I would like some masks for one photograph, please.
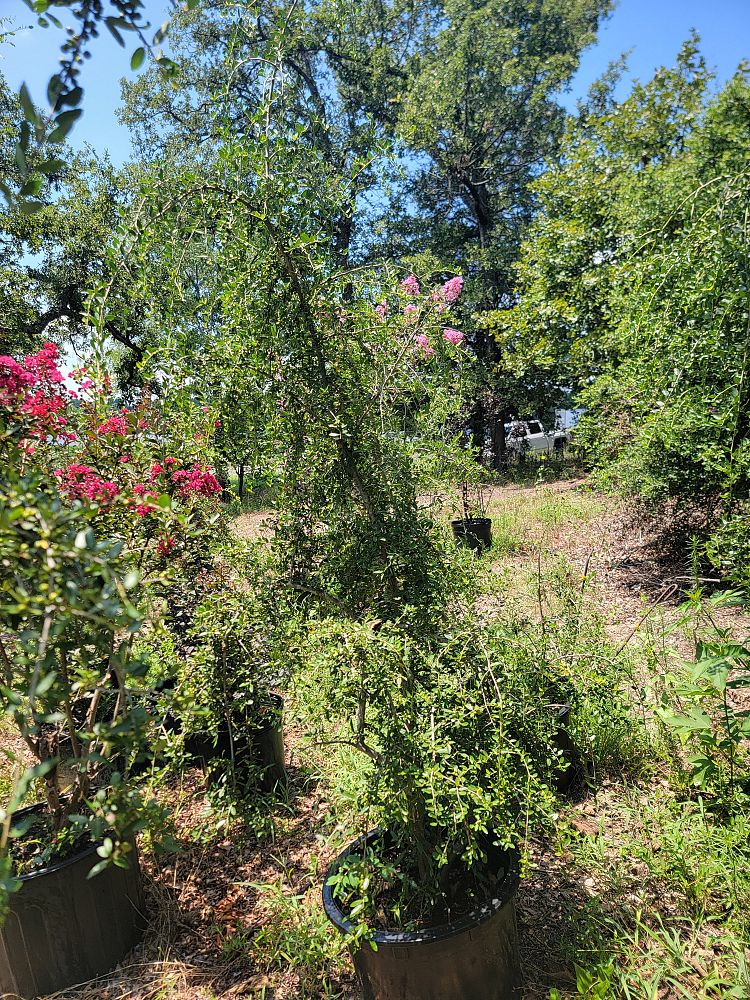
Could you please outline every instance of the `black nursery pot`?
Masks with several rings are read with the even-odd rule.
[[[555,786],[558,793],[563,794],[569,792],[579,771],[580,761],[575,745],[568,731],[571,709],[570,705],[560,704],[551,704],[546,707],[552,712],[555,721],[554,744],[561,754],[565,765],[556,778]]]
[[[286,786],[287,778],[284,762],[283,717],[284,701],[279,695],[271,694],[261,703],[261,718],[257,726],[243,729],[241,734],[235,734],[233,739],[227,723],[223,721],[215,733],[196,733],[185,738],[185,752],[205,768],[210,778],[218,780],[226,773],[234,757],[235,770],[242,779],[243,770],[249,767],[261,769],[258,785],[263,791],[271,792],[278,786]]]
[[[103,975],[112,970],[140,940],[146,924],[139,863],[135,846],[129,857],[129,867],[125,869],[111,865],[90,880],[87,875],[99,859],[94,844],[77,854],[40,870],[21,876],[21,887],[10,896],[8,916],[0,929],[0,995],[27,1000],[60,991]],[[15,818],[22,818],[40,807],[32,806],[17,813]]]
[[[364,1000],[518,1000],[521,980],[514,901],[519,882],[518,855],[514,852],[497,851],[493,862],[507,871],[492,901],[452,923],[411,932],[377,931],[374,935],[376,951],[366,942],[353,953],[353,960]],[[376,829],[349,846],[331,865],[323,889],[323,902],[327,916],[343,934],[354,929],[334,899],[327,880],[348,856],[359,853],[383,835]]]
[[[492,521],[488,518],[452,519],[451,525],[456,542],[479,553],[490,548],[492,543]]]

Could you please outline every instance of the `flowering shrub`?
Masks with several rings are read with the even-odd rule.
[[[189,548],[200,548],[200,530],[217,511],[216,502],[222,488],[209,467],[207,450],[215,422],[210,413],[197,408],[188,424],[166,415],[146,400],[133,409],[122,407],[113,412],[111,382],[106,375],[95,381],[82,368],[73,373],[79,380],[78,390],[69,388],[60,369],[58,351],[54,344],[47,344],[38,353],[19,360],[0,356],[0,413],[13,429],[25,469],[30,464],[57,483],[59,494],[65,501],[96,505],[94,520],[108,535],[119,537],[136,557],[142,574],[148,574],[150,560],[160,562],[179,553],[186,557]]]
[[[411,328],[411,333],[402,334],[417,348],[417,356],[424,361],[438,357],[439,343],[437,323],[440,316],[448,311],[458,300],[463,289],[464,279],[458,275],[423,295],[416,275],[410,274],[398,285],[398,292],[410,300],[400,309],[391,309],[387,298],[376,303],[374,311],[380,322],[384,322],[391,316],[392,329],[401,320]],[[447,326],[442,333],[442,340],[452,347],[458,347],[464,343],[464,334],[456,329]]]

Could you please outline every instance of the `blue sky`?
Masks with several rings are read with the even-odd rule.
[[[615,13],[602,29],[596,46],[584,53],[581,66],[565,103],[572,108],[588,87],[623,51],[632,50],[629,60],[630,76],[646,80],[658,66],[672,64],[681,45],[693,27],[700,31],[703,54],[722,82],[732,74],[742,59],[750,58],[750,0],[620,0]],[[84,115],[70,136],[74,146],[90,143],[100,153],[108,149],[115,163],[121,163],[131,151],[127,131],[117,124],[115,113],[119,100],[119,78],[130,75],[129,56],[135,45],[128,37],[129,49],[122,50],[105,31],[92,47],[93,58],[85,66],[81,81],[85,91]],[[37,103],[43,103],[46,83],[56,64],[61,33],[54,29],[24,28],[34,20],[20,0],[0,0],[0,16],[21,29],[11,45],[0,46],[0,68],[15,91],[24,80]],[[165,18],[169,5],[167,0],[146,0],[148,15],[156,28]]]

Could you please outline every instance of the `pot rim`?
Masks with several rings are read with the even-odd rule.
[[[452,519],[450,523],[452,526],[473,525],[484,525],[492,523],[492,519],[488,517],[474,517],[470,518],[464,518]]]
[[[488,920],[500,911],[515,896],[520,880],[520,859],[516,848],[511,848],[504,851],[507,862],[507,869],[498,889],[497,897],[452,922],[442,925],[420,928],[414,931],[376,930],[370,938],[377,944],[403,946],[440,941],[474,928]],[[328,883],[329,877],[336,872],[345,859],[358,851],[383,833],[380,828],[375,828],[348,845],[334,860],[328,868],[322,891],[323,904],[326,914],[339,930],[345,933],[353,932],[355,927],[334,899],[332,890]]]
[[[14,880],[24,883],[45,875],[55,873],[80,861],[91,855],[95,854],[102,841],[96,841],[70,856],[59,861],[50,863],[44,867],[19,875],[13,876]],[[12,819],[19,818],[35,812],[43,811],[47,808],[44,803],[39,802],[29,806],[25,807],[13,813]]]

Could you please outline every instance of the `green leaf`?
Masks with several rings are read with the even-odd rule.
[[[107,868],[109,864],[109,859],[104,859],[93,866],[87,875],[87,879],[93,878],[99,874]]]
[[[26,175],[28,171],[25,153],[21,142],[16,144],[15,155],[15,161],[24,176]]]
[[[38,683],[35,690],[36,695],[41,696],[45,694],[52,686],[57,676],[56,671],[51,671],[51,672],[42,677]]]
[[[168,31],[170,25],[170,21],[166,20],[155,33],[153,39],[153,44],[158,45],[162,42]]]
[[[105,24],[112,35],[121,47],[125,47],[125,42],[118,29],[118,26],[123,26],[120,24],[121,19],[109,16],[111,17],[105,17]]]
[[[48,175],[60,173],[66,166],[66,161],[59,158],[49,158],[38,164],[37,168],[40,173]]]
[[[22,214],[29,216],[36,214],[45,207],[44,203],[36,200],[24,200],[19,203],[18,207]]]
[[[59,97],[57,106],[61,107],[65,106],[72,107],[79,105],[83,96],[83,90],[80,86],[76,86],[69,91],[63,94]]]
[[[38,125],[40,120],[35,107],[29,93],[27,86],[24,82],[19,89],[19,98],[24,115],[27,121],[34,125]]]
[[[141,46],[133,52],[130,62],[131,70],[136,71],[142,66],[146,56],[146,52],[145,48]]]
[[[38,174],[32,174],[21,189],[20,193],[22,197],[35,196],[40,193],[44,182],[43,178]]]
[[[81,117],[82,113],[81,109],[75,109],[58,114],[55,119],[55,127],[48,137],[48,141],[54,143],[58,143],[63,141],[69,133],[77,120]]]
[[[55,107],[57,103],[60,93],[64,90],[64,85],[62,79],[59,74],[55,74],[49,80],[47,88],[47,99],[51,107]]]

